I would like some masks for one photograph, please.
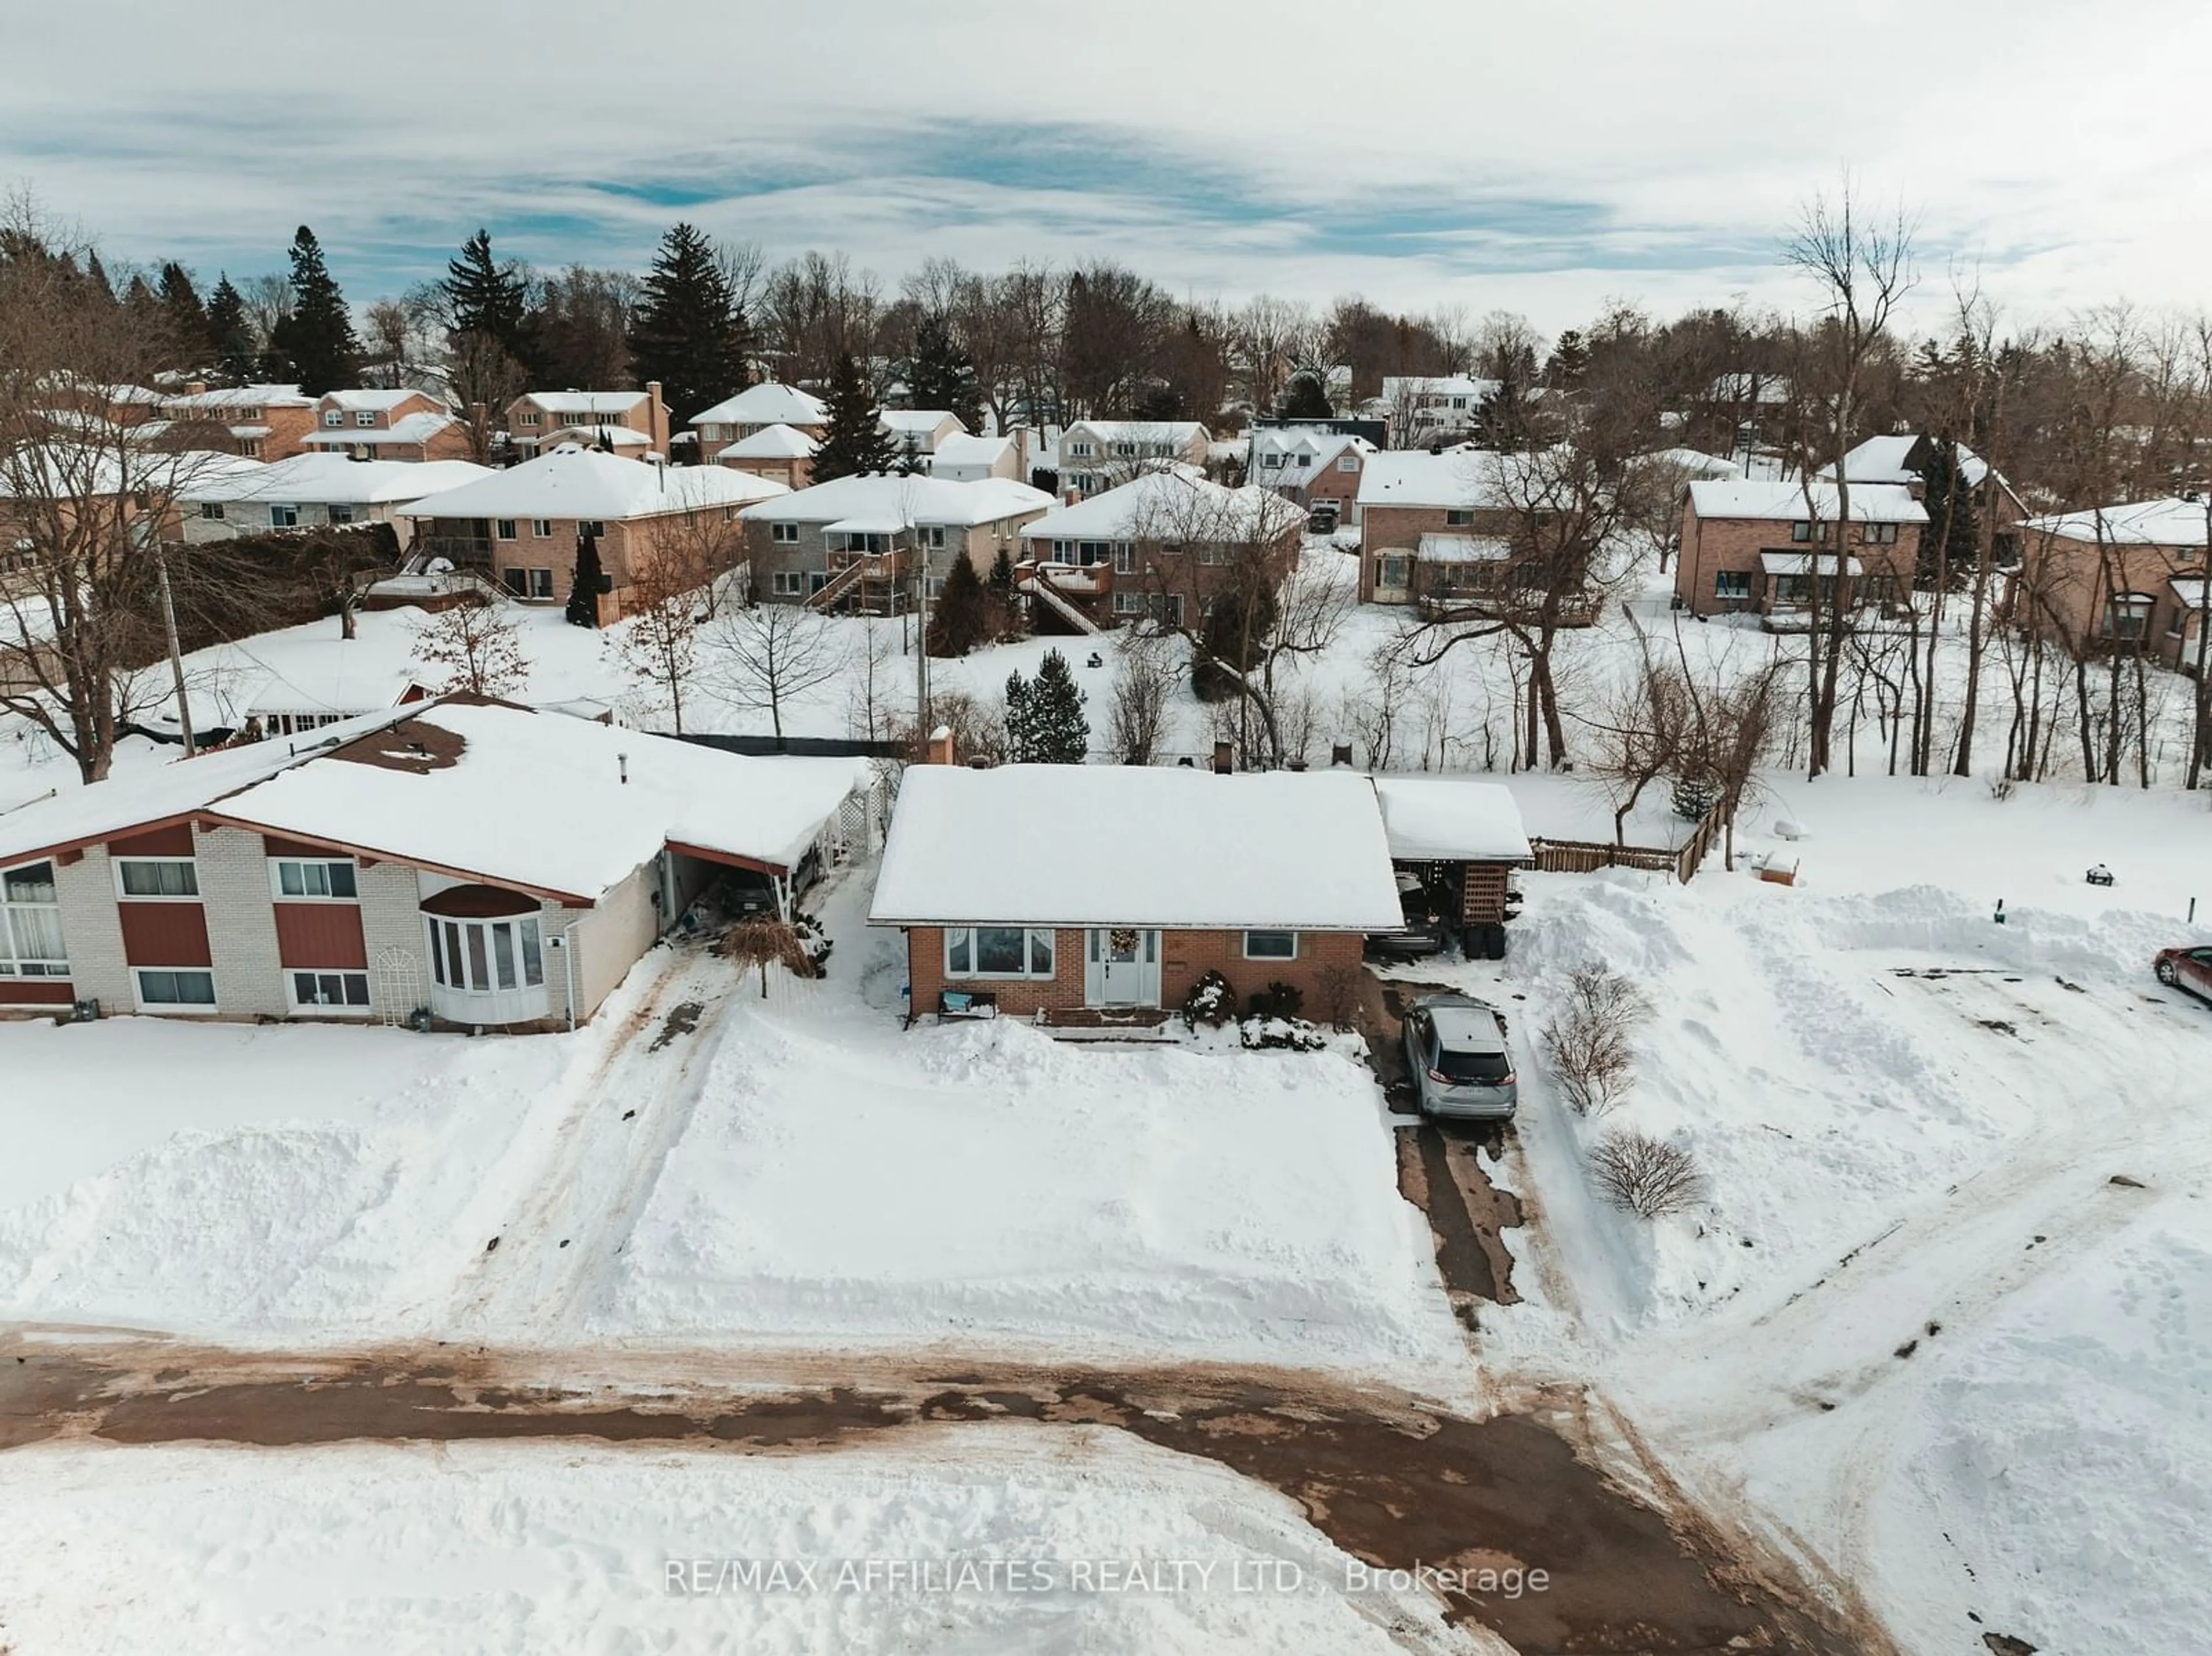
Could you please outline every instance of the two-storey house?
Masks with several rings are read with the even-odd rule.
[[[964,557],[979,576],[987,574],[1000,550],[1015,553],[1019,530],[1053,506],[1051,495],[1004,477],[957,483],[924,476],[872,475],[840,477],[748,507],[740,513],[757,595],[763,600],[878,614],[901,613],[911,605],[915,579],[921,573],[934,595],[956,560]]]
[[[693,416],[689,422],[699,445],[702,463],[714,463],[731,447],[776,426],[786,426],[818,442],[828,431],[828,405],[820,398],[799,388],[775,382],[765,382],[750,387]]]
[[[303,440],[308,449],[340,453],[356,459],[420,462],[471,459],[473,446],[467,425],[435,398],[420,390],[364,388],[334,391],[317,400],[316,428]]]
[[[160,410],[165,424],[161,440],[166,446],[228,452],[249,458],[274,462],[307,452],[307,440],[318,428],[318,400],[303,394],[296,385],[263,384],[212,389],[200,382],[191,382],[182,393],[166,397]]]
[[[1203,467],[1209,457],[1212,438],[1205,424],[1193,421],[1091,420],[1075,422],[1064,428],[1056,449],[1057,486],[1063,495],[1087,496],[1127,482],[1144,470],[1178,463]]]
[[[640,391],[530,391],[508,404],[506,419],[510,444],[526,458],[568,443],[596,444],[622,457],[635,459],[668,455],[671,434],[669,411],[656,380]]]
[[[1900,601],[1911,589],[1928,513],[1909,488],[1894,484],[1863,483],[1850,487],[1841,569],[1834,540],[1839,490],[1826,480],[1713,480],[1691,482],[1686,493],[1675,576],[1676,604],[1698,616],[1748,611],[1762,616],[1771,626],[1801,622],[1816,600],[1821,612]]]

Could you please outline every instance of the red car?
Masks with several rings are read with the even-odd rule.
[[[2161,951],[2155,958],[2153,969],[2160,984],[2182,989],[2212,1003],[2212,947],[2172,948]]]

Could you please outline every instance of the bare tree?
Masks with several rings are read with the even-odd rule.
[[[1794,385],[1812,429],[1804,437],[1804,463],[1818,458],[1832,466],[1834,499],[1831,530],[1833,581],[1824,595],[1817,549],[1808,552],[1808,775],[1817,777],[1830,768],[1838,677],[1854,606],[1848,579],[1850,488],[1845,458],[1862,429],[1862,404],[1874,362],[1891,345],[1887,331],[1895,306],[1914,284],[1912,231],[1901,207],[1887,223],[1869,223],[1858,210],[1847,179],[1835,204],[1815,197],[1784,246],[1784,260],[1814,282],[1823,298],[1823,318],[1803,343]],[[1808,518],[1818,528],[1824,515],[1815,504],[1811,464],[1800,463]]]
[[[1652,782],[1683,771],[1696,734],[1696,701],[1684,672],[1673,663],[1658,658],[1645,641],[1636,666],[1610,699],[1609,705],[1591,725],[1597,742],[1589,768],[1607,783],[1613,798],[1615,844],[1626,845],[1626,822]]]
[[[666,698],[675,734],[683,734],[684,700],[696,663],[705,592],[697,567],[675,556],[653,556],[631,565],[629,585],[623,590],[623,616],[611,634],[616,657],[630,676]]]
[[[441,693],[462,693],[499,699],[520,692],[527,683],[531,667],[520,645],[520,628],[509,605],[498,599],[477,604],[465,604],[439,612],[420,628],[412,652],[413,658],[430,670],[442,670],[443,677],[431,688]]]
[[[1181,671],[1165,638],[1143,628],[1121,628],[1117,640],[1118,668],[1109,710],[1108,744],[1118,761],[1127,766],[1152,763],[1164,731],[1168,699]]]
[[[1545,1022],[1540,1034],[1547,1054],[1569,1104],[1580,1114],[1602,1114],[1620,1102],[1633,1086],[1633,1036],[1651,1014],[1650,1002],[1632,980],[1592,960],[1570,972],[1565,1000]]]
[[[834,623],[797,605],[773,604],[727,610],[714,622],[707,635],[711,680],[724,700],[738,707],[768,713],[778,750],[787,746],[783,721],[786,706],[838,677],[847,664],[849,653]]]
[[[1589,1151],[1589,1168],[1600,1189],[1613,1204],[1648,1220],[1693,1207],[1703,1198],[1705,1182],[1692,1153],[1686,1148],[1633,1130],[1615,1127],[1605,1132]]]

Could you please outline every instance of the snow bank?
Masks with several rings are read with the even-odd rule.
[[[1393,1368],[1455,1386],[1466,1356],[1435,1274],[1424,1221],[1396,1192],[1393,1144],[1370,1076],[1339,1053],[1204,1055],[1178,1050],[1065,1046],[1010,1019],[927,1031],[886,1042],[846,1026],[745,1014],[732,1021],[688,1131],[671,1156],[595,1324],[605,1331],[777,1338],[870,1344],[933,1341],[1099,1355],[1149,1349],[1187,1356]]]
[[[1189,1656],[1243,1651],[1343,1653],[1480,1648],[1446,1631],[1433,1603],[1340,1592],[1351,1561],[1306,1524],[1290,1501],[1211,1464],[1149,1447],[1109,1429],[1002,1425],[951,1429],[830,1454],[768,1458],[576,1445],[347,1446],[283,1452],[182,1447],[31,1449],[9,1455],[9,1545],[0,1552],[0,1594],[16,1656],[97,1649],[204,1653],[289,1650],[393,1656],[416,1652],[563,1650],[813,1653],[1139,1650]],[[1052,1590],[1014,1592],[830,1592],[838,1560],[1022,1564],[1032,1585],[1051,1572]],[[823,1590],[680,1595],[668,1590],[668,1561],[817,1560]],[[1074,1586],[1074,1564],[1177,1560],[1214,1568],[1210,1591],[1085,1592]],[[1317,1591],[1232,1592],[1228,1583],[1280,1559]]]

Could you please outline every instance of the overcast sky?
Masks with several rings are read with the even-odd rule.
[[[82,223],[117,261],[178,256],[211,277],[277,269],[295,225],[313,224],[356,304],[428,275],[481,223],[502,251],[538,262],[638,265],[678,216],[782,256],[811,246],[842,248],[886,282],[933,253],[980,264],[1113,257],[1191,296],[1328,298],[1357,289],[1390,305],[1519,310],[1549,332],[1586,318],[1607,296],[1635,297],[1667,313],[1695,303],[1805,302],[1776,257],[1798,205],[1851,173],[1862,200],[1917,219],[1923,318],[1931,321],[1960,263],[2013,317],[2048,318],[2116,298],[2185,308],[2212,299],[2212,145],[2206,115],[2212,8],[2205,0],[1253,0],[1214,6],[1130,0],[623,3],[291,5],[0,0],[0,184],[30,186],[49,211]]]

